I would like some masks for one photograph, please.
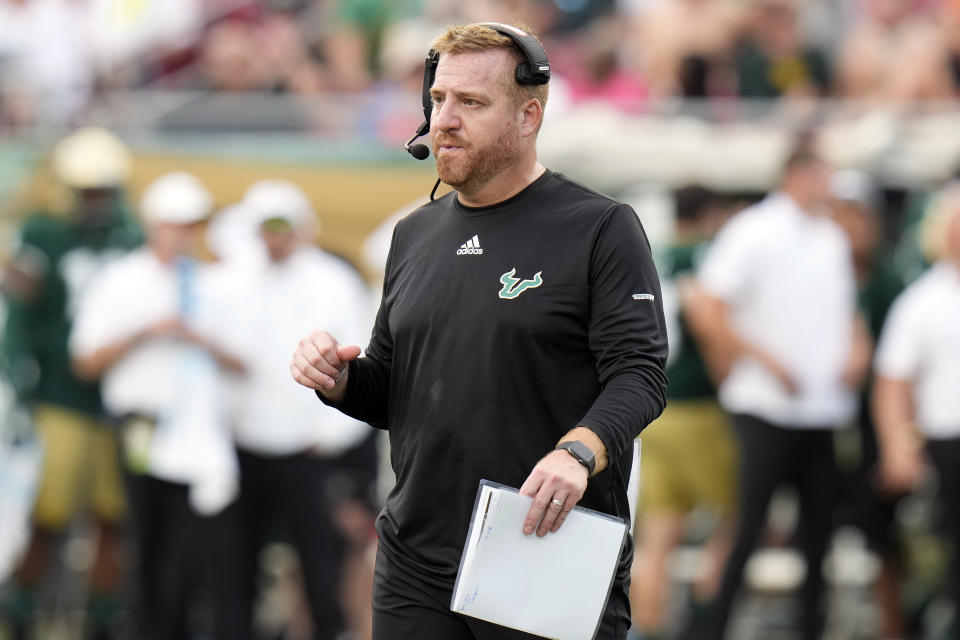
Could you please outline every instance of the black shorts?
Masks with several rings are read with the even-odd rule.
[[[390,559],[381,544],[377,554],[373,594],[373,640],[521,640],[539,637],[456,613],[450,610],[453,589],[444,589],[423,580]],[[630,622],[630,613],[628,595],[629,585],[616,583],[613,588],[598,632],[594,640],[626,640]]]

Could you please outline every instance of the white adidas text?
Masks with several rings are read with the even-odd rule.
[[[458,255],[483,255],[483,250],[480,246],[479,236],[475,235],[469,240],[460,246],[456,253]]]

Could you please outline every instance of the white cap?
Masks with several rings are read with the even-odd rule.
[[[258,254],[263,248],[262,242],[257,235],[257,227],[260,223],[253,220],[253,212],[242,203],[227,206],[214,215],[206,229],[206,239],[208,247],[222,260],[245,259]]]
[[[91,127],[82,129],[62,139],[54,148],[52,165],[57,178],[70,187],[78,189],[115,188],[122,186],[129,177],[131,160],[128,149],[115,135],[103,129]]]
[[[288,181],[273,179],[257,181],[247,189],[242,202],[243,206],[249,209],[256,226],[270,219],[279,218],[285,219],[296,229],[306,228],[317,223],[316,215],[310,201],[302,190],[296,185]]]
[[[838,170],[831,176],[830,185],[831,196],[838,200],[853,202],[871,211],[875,211],[879,205],[878,194],[873,178],[866,173],[854,170]]]
[[[147,224],[168,223],[186,225],[202,221],[210,214],[214,204],[212,196],[202,182],[194,176],[183,172],[173,172],[162,176],[149,185],[143,195],[140,205],[140,215]]]

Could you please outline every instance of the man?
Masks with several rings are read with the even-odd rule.
[[[939,489],[950,537],[955,550],[951,570],[955,606],[959,601],[957,587],[960,583],[960,563],[956,555],[960,545],[960,397],[957,386],[960,377],[960,221],[960,187],[953,183],[944,189],[933,202],[925,223],[932,243],[929,256],[935,263],[927,272],[907,288],[895,301],[880,339],[876,357],[873,407],[880,448],[880,468],[882,481],[890,491],[906,492],[915,489],[924,472],[924,449],[939,477]]]
[[[830,88],[830,67],[824,51],[807,41],[804,36],[797,4],[794,0],[762,0],[754,4],[743,40],[733,56],[736,72],[738,95],[743,98],[773,100],[781,97],[789,99],[814,97],[824,95]]]
[[[852,420],[856,407],[855,391],[869,364],[869,345],[864,349],[855,309],[856,290],[848,243],[842,231],[821,213],[828,194],[829,170],[812,152],[800,148],[788,159],[778,192],[737,215],[721,229],[698,274],[702,325],[708,345],[724,356],[730,369],[720,386],[720,403],[731,416],[739,443],[738,505],[739,523],[709,626],[702,635],[721,638],[746,564],[765,526],[771,494],[780,484],[791,483],[797,486],[801,514],[799,536],[808,569],[801,591],[803,638],[819,638],[824,624],[820,603],[824,583],[820,569],[831,529],[832,497],[835,491],[833,444],[834,430]]]
[[[27,553],[21,563],[3,613],[14,630],[14,638],[26,637],[37,613],[36,594],[46,576],[56,538],[66,532],[75,515],[89,505],[97,524],[97,550],[91,576],[87,621],[91,637],[105,637],[114,631],[121,615],[119,552],[119,528],[125,509],[114,431],[105,423],[98,385],[78,378],[72,370],[66,344],[78,302],[93,277],[110,262],[116,260],[139,241],[139,231],[123,207],[123,189],[129,173],[129,151],[115,136],[101,129],[83,129],[62,140],[54,149],[51,166],[69,205],[67,216],[42,213],[30,216],[21,227],[18,251],[3,276],[3,291],[10,307],[3,337],[4,361],[21,402],[30,409],[35,427],[46,449],[34,514],[34,528]]]
[[[242,314],[249,323],[245,352],[250,368],[239,386],[233,408],[240,477],[240,492],[237,507],[239,521],[230,533],[236,537],[240,592],[236,640],[254,637],[252,626],[260,552],[279,523],[299,555],[316,640],[334,639],[345,627],[339,605],[342,570],[347,552],[347,541],[337,527],[337,514],[349,509],[372,512],[361,499],[369,495],[375,477],[376,459],[374,446],[363,474],[344,467],[344,456],[364,444],[373,432],[368,426],[319,403],[287,376],[291,346],[314,326],[327,326],[354,342],[369,333],[372,317],[369,291],[357,272],[342,260],[313,246],[317,217],[304,193],[292,183],[265,179],[251,186],[240,206],[259,237],[266,259],[246,262],[244,286],[248,302]],[[367,515],[367,532],[373,516]]]
[[[644,232],[633,211],[542,167],[534,146],[547,95],[546,85],[519,85],[514,70],[524,58],[508,38],[481,24],[451,28],[432,43],[440,58],[432,88],[431,131],[438,175],[456,190],[416,211],[397,225],[387,266],[383,300],[365,358],[356,345],[343,345],[325,331],[315,331],[299,343],[290,368],[294,378],[348,414],[390,431],[396,483],[376,524],[380,538],[374,589],[374,639],[463,639],[514,638],[529,636],[449,612],[451,594],[479,482],[484,478],[519,487],[534,503],[520,527],[524,534],[543,536],[558,529],[577,503],[628,519],[627,484],[634,438],[664,407],[666,339],[657,278]],[[626,544],[597,638],[623,640],[630,622],[627,592],[633,544]]]
[[[883,619],[882,638],[889,639],[905,637],[905,622],[901,606],[900,573],[903,550],[896,534],[895,515],[902,492],[890,492],[879,484],[878,445],[870,405],[870,380],[865,380],[858,392],[858,414],[855,421],[857,429],[849,432],[859,446],[845,448],[852,453],[844,458],[838,455],[839,466],[844,467],[846,490],[842,508],[865,535],[871,547],[881,558],[881,570],[875,588]],[[879,337],[890,307],[903,288],[903,280],[893,266],[893,261],[882,241],[881,196],[869,175],[853,170],[836,171],[831,180],[830,210],[832,219],[844,230],[849,239],[858,290],[858,309],[865,319],[871,340],[876,341]]]
[[[222,373],[243,371],[243,363],[231,353],[240,353],[241,332],[232,321],[239,306],[233,280],[196,261],[201,224],[212,209],[212,196],[194,176],[173,172],[154,181],[145,192],[139,209],[146,228],[147,244],[104,270],[81,300],[69,347],[77,373],[88,380],[103,379],[105,408],[121,423],[139,556],[140,617],[137,638],[162,640],[189,637],[195,603],[205,603],[203,596],[212,593],[216,638],[234,638],[227,626],[227,606],[226,572],[214,570],[213,561],[223,560],[221,544],[210,544],[221,535],[219,513],[231,501],[236,489],[236,461],[228,427]]]

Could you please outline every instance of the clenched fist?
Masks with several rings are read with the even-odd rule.
[[[361,348],[355,345],[341,346],[334,337],[324,331],[316,330],[300,341],[293,355],[290,370],[295,381],[302,385],[320,392],[328,400],[335,403],[341,401],[345,393],[348,374],[348,363],[360,356]]]

